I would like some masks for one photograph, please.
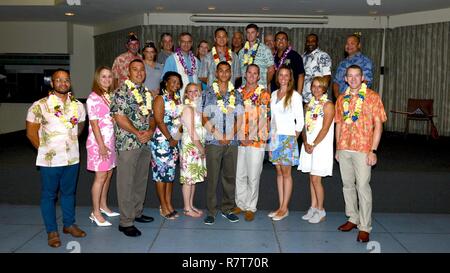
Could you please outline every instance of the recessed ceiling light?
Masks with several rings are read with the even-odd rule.
[[[264,11],[268,11],[271,9],[268,7],[262,7],[262,10]]]
[[[208,10],[216,10],[216,7],[214,6],[208,6]]]
[[[75,13],[71,12],[67,12],[66,11],[65,16],[75,16]]]
[[[164,10],[164,7],[162,6],[156,6],[155,9],[159,11]]]

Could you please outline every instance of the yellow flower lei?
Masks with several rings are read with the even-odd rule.
[[[146,86],[145,89],[145,93],[146,101],[144,105],[143,100],[143,99],[139,92],[134,83],[127,79],[125,83],[135,98],[143,115],[145,115],[145,116],[149,114],[149,109],[151,112],[152,106],[152,96]]]
[[[313,96],[308,104],[307,109],[308,109],[305,116],[305,127],[306,125],[307,132],[311,132],[314,130],[315,124],[319,115],[322,113],[324,104],[328,101],[328,97],[326,93],[320,97],[319,101],[316,101],[315,97]]]
[[[228,113],[228,109],[224,106],[224,103],[222,95],[220,93],[219,86],[217,82],[218,81],[214,81],[212,85],[214,91],[217,99],[217,104],[223,113],[226,114]],[[229,101],[229,103],[227,107],[234,109],[235,107],[235,102],[234,87],[232,83],[228,81],[228,88],[227,92],[230,92]]]
[[[256,103],[256,101],[260,96],[261,93],[265,86],[259,85],[258,86],[255,90],[254,94],[249,98],[244,101],[244,105],[246,106],[250,106],[254,103]],[[238,90],[242,93],[243,88],[241,88]]]
[[[362,109],[362,105],[365,99],[367,89],[367,85],[363,82],[360,89],[358,92],[358,98],[356,102],[355,109],[352,116],[350,116],[350,111],[349,109],[351,96],[352,96],[350,92],[350,87],[347,88],[344,95],[343,106],[343,118],[345,123],[350,124],[353,122],[356,122],[359,118]]]
[[[256,54],[256,50],[258,47],[258,43],[255,42],[251,50],[250,49],[250,43],[247,41],[244,46],[244,55],[243,53],[244,60],[243,64],[245,65],[252,64],[254,60],[254,58]]]
[[[67,129],[71,129],[75,127],[78,123],[79,122],[78,117],[78,106],[77,101],[73,95],[69,92],[69,97],[71,101],[70,106],[70,110],[72,114],[72,118],[68,119],[61,109],[62,108],[60,104],[58,102],[56,97],[58,97],[53,93],[49,94],[49,98],[51,105],[51,109],[52,107],[55,111],[55,117],[56,115],[63,124],[64,124]]]

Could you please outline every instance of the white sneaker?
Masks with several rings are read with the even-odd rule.
[[[313,216],[307,221],[310,223],[316,224],[321,222],[325,220],[326,213],[325,210],[320,210],[316,209]]]
[[[310,207],[305,215],[302,216],[303,221],[304,220],[308,220],[312,218],[316,209],[312,207]]]

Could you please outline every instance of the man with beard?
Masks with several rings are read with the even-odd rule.
[[[56,219],[56,209],[55,204],[60,191],[61,206],[63,217],[63,232],[68,233],[75,237],[85,237],[86,233],[75,225],[75,199],[77,179],[79,167],[79,156],[78,137],[83,128],[86,114],[84,107],[70,92],[71,83],[69,73],[60,69],[53,73],[51,84],[53,89],[48,96],[37,101],[29,108],[26,120],[26,130],[28,139],[38,151],[36,165],[40,167],[41,185],[41,198],[40,205],[42,215],[48,235],[48,246],[53,247],[61,246]]]
[[[140,48],[140,44],[139,40],[134,32],[131,32],[128,34],[126,46],[127,50],[126,52],[121,54],[115,59],[113,64],[112,69],[114,80],[114,87],[116,88],[122,85],[124,81],[128,78],[128,67],[131,61],[135,59],[143,60],[141,56],[138,52]]]

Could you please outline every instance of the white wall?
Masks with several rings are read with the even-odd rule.
[[[145,25],[146,19],[145,21],[146,14],[141,14],[139,15],[131,16],[113,21],[108,23],[95,25],[94,34],[94,35],[98,35],[115,31],[141,25]]]
[[[31,103],[0,103],[0,134],[18,131],[25,129],[25,124],[27,112],[28,109],[31,105]]]
[[[389,28],[393,28],[398,27],[412,25],[417,25],[433,23],[444,22],[450,21],[450,8],[446,8],[448,9],[443,9],[421,12],[410,13],[399,15],[389,17]]]

